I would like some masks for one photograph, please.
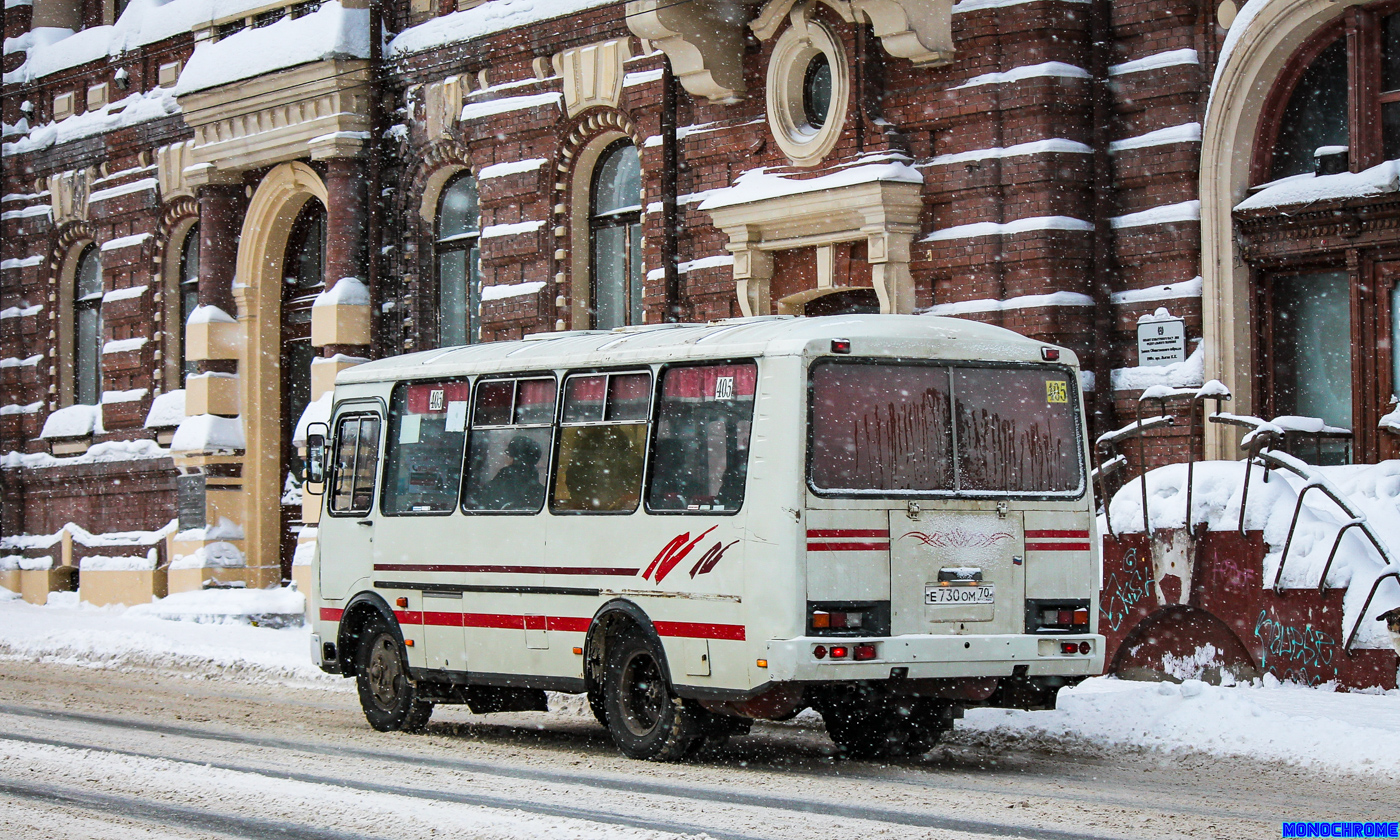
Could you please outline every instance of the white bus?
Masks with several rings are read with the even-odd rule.
[[[785,719],[814,707],[842,752],[861,757],[922,752],[970,705],[1049,707],[1058,688],[1103,670],[1103,637],[1098,634],[1098,547],[1077,363],[1071,353],[990,325],[936,317],[860,315],[817,318],[774,317],[543,334],[516,341],[428,351],[366,363],[338,375],[330,423],[311,435],[311,481],[325,481],[313,596],[313,656],[323,670],[356,678],[364,713],[376,730],[418,730],[438,703],[467,703],[474,712],[545,710],[546,691],[582,693],[625,755],[672,761],[712,740],[746,732],[753,719]]]

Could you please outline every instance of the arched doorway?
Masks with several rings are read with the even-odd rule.
[[[311,392],[310,368],[316,353],[311,341],[312,308],[317,296],[325,289],[326,208],[315,198],[305,202],[291,229],[283,259],[280,365],[281,373],[281,428],[280,443],[282,483],[279,563],[282,582],[290,581],[292,562],[302,524],[301,486],[302,460],[292,439],[295,426],[309,403]]]
[[[296,162],[278,165],[263,178],[250,201],[241,231],[234,294],[245,341],[239,360],[240,400],[246,443],[242,474],[242,509],[249,587],[276,585],[283,576],[293,548],[281,502],[288,473],[295,465],[290,461],[289,438],[305,404],[286,392],[298,390],[298,385],[285,386],[287,378],[310,377],[310,309],[316,294],[317,266],[324,266],[325,218],[328,196],[325,183],[310,165]],[[283,310],[304,311],[304,323],[284,326]],[[319,219],[320,232],[313,232]]]

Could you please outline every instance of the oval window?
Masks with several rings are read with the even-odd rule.
[[[807,124],[814,129],[820,129],[825,125],[830,112],[832,97],[832,70],[830,62],[826,54],[820,52],[813,56],[806,69],[803,85],[803,109]]]

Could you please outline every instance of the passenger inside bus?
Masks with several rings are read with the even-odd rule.
[[[569,498],[568,510],[621,511],[635,509],[640,493],[642,460],[629,436],[618,426],[592,426],[566,430],[565,443],[570,443],[567,466],[564,471],[564,482]],[[568,442],[569,432],[574,439]]]
[[[511,460],[499,470],[484,489],[484,508],[501,510],[536,510],[543,500],[545,488],[540,479],[538,465],[542,455],[539,444],[524,435],[516,435],[507,443],[506,456]]]

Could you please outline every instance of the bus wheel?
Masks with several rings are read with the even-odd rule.
[[[374,729],[381,731],[417,731],[423,729],[432,713],[432,704],[418,699],[415,685],[409,680],[406,660],[398,638],[383,620],[375,620],[365,628],[357,655],[356,680],[361,705],[367,720]]]
[[[603,683],[606,725],[620,750],[630,758],[659,761],[674,761],[683,757],[700,735],[695,712],[671,691],[662,663],[658,642],[634,631],[621,636],[608,650]]]

